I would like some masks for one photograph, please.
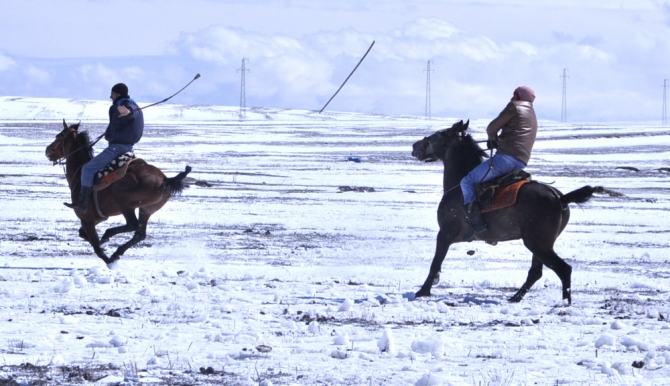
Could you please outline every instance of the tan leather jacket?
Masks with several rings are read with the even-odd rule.
[[[537,133],[538,125],[532,102],[513,100],[512,99],[500,114],[487,126],[487,132],[489,140],[497,140],[498,144],[497,152],[515,157],[526,164],[528,164]],[[496,134],[502,129],[501,135]]]

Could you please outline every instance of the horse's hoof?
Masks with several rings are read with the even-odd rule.
[[[508,299],[508,302],[513,303],[519,303],[524,297],[526,293],[526,292],[519,291],[514,295]]]
[[[415,297],[424,297],[431,296],[431,294],[429,290],[427,291],[421,290],[415,293]]]
[[[119,259],[115,260],[114,260],[108,263],[107,264],[108,269],[113,270],[118,270],[121,268]]]
[[[563,300],[566,301],[567,301],[567,305],[570,306],[572,302],[571,299],[571,288],[567,288],[564,292],[563,296]]]

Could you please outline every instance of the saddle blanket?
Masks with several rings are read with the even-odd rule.
[[[519,190],[521,186],[530,181],[531,175],[523,170],[519,170],[483,183],[476,186],[478,200],[480,204],[481,212],[484,213],[493,211],[514,205]]]
[[[480,202],[481,212],[484,213],[490,212],[508,207],[514,205],[516,201],[519,189],[525,184],[531,182],[530,180],[521,180],[519,181],[499,189],[495,192],[492,200],[487,202]]]
[[[142,159],[135,158],[134,152],[126,152],[114,160],[104,168],[97,173],[96,172],[94,183],[96,190],[101,190],[107,187],[117,180],[125,176],[127,169],[131,162]]]

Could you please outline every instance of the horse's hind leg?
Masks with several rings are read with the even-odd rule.
[[[527,278],[525,283],[521,287],[513,296],[509,298],[509,301],[516,303],[520,302],[533,285],[542,277],[542,271],[543,265],[536,255],[533,255],[531,268],[529,270]]]
[[[568,301],[568,304],[571,304],[571,279],[572,267],[556,254],[552,247],[539,248],[538,246],[530,245],[524,239],[524,242],[528,248],[532,252],[534,257],[537,257],[540,262],[556,273],[562,283],[562,291],[563,293],[562,298]]]
[[[135,232],[132,238],[127,242],[119,247],[112,255],[110,259],[113,261],[117,260],[130,248],[146,238],[146,229],[148,221],[150,217],[153,212],[149,212],[146,208],[140,208],[139,213],[139,220],[135,229]]]
[[[127,210],[122,213],[126,221],[125,225],[108,229],[104,232],[102,239],[100,240],[100,244],[103,244],[109,241],[110,238],[118,234],[122,233],[135,231],[138,229],[139,223],[133,208],[132,210]]]
[[[78,232],[80,237],[85,240],[88,241],[89,241],[88,234],[87,236],[86,232],[85,232],[83,227],[80,227]]]

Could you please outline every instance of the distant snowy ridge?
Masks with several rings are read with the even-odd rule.
[[[12,97],[0,97],[0,120],[59,120],[64,119],[69,122],[77,120],[100,121],[107,121],[107,117],[110,101],[84,100],[78,100],[58,98],[42,98]],[[164,104],[151,107],[145,110],[145,119],[155,122],[166,121],[240,121],[240,107],[225,106]],[[391,116],[372,114],[337,112],[324,112],[320,114],[316,111],[310,110],[295,110],[275,108],[253,107],[247,107],[243,121],[265,121],[270,120],[311,121],[370,120],[391,119],[396,120],[401,119],[414,120],[423,118],[411,116]],[[137,102],[140,107],[147,106],[152,103]]]

